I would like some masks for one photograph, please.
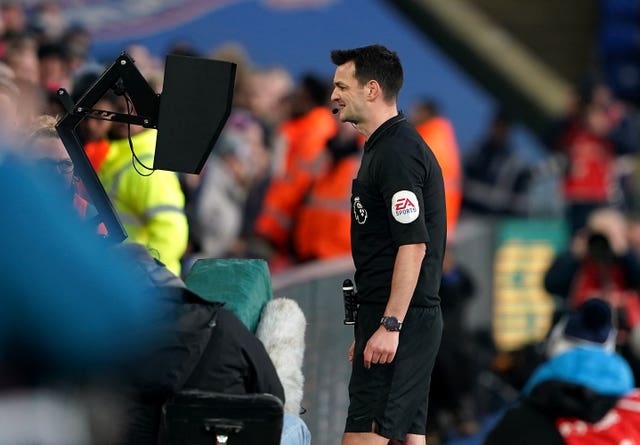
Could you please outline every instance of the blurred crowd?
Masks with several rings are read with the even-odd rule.
[[[231,43],[202,54],[186,42],[175,42],[165,53],[228,60],[237,64],[233,111],[201,174],[177,176],[157,171],[142,179],[135,170],[122,172],[130,159],[129,138],[137,157],[151,163],[156,133],[137,126],[88,118],[83,120],[79,133],[88,156],[133,241],[142,242],[175,272],[185,274],[197,258],[226,257],[257,257],[267,259],[273,272],[307,261],[349,255],[349,188],[364,143],[351,126],[339,123],[330,112],[331,80],[311,71],[295,79],[283,66],[257,67],[241,46]],[[449,237],[453,242],[459,218],[556,216],[533,202],[532,192],[541,181],[558,181],[557,196],[548,199],[561,202],[571,235],[583,227],[591,210],[608,205],[624,212],[633,234],[640,210],[637,158],[639,116],[635,105],[615,96],[606,82],[594,80],[576,85],[574,97],[569,98],[566,112],[543,136],[545,152],[533,164],[513,142],[514,117],[499,108],[487,122],[485,135],[471,147],[458,147],[454,125],[434,97],[414,98],[407,116],[436,153],[444,173],[447,191]],[[3,2],[0,19],[0,101],[4,133],[21,142],[41,114],[59,118],[65,111],[58,97],[59,88],[65,88],[76,102],[98,78],[110,62],[92,60],[90,33],[79,25],[68,23],[56,2],[44,2],[28,11],[18,2]],[[125,48],[155,92],[162,92],[163,60],[138,44]],[[96,109],[136,113],[124,96],[109,92],[95,105]]]
[[[132,148],[140,165],[152,165],[156,131],[106,120],[84,119],[78,129],[82,145],[129,236],[128,240],[146,246],[149,253],[178,276],[184,276],[199,258],[264,258],[274,273],[305,262],[350,256],[351,181],[356,175],[364,142],[350,125],[340,123],[330,110],[331,80],[311,71],[297,78],[280,66],[257,66],[241,46],[229,43],[203,54],[185,42],[176,42],[165,53],[230,61],[237,64],[232,112],[200,175],[149,172],[132,162]],[[474,278],[455,258],[456,228],[461,220],[544,217],[565,219],[569,242],[554,258],[544,278],[543,288],[558,302],[554,322],[596,297],[610,304],[616,336],[615,348],[628,363],[637,381],[640,376],[640,294],[640,115],[637,102],[617,95],[604,79],[594,76],[576,85],[564,113],[542,138],[545,151],[535,164],[522,155],[513,138],[514,116],[497,108],[487,123],[484,136],[472,147],[459,147],[453,123],[434,97],[414,98],[407,116],[434,151],[444,173],[450,248],[445,261],[442,288],[445,335],[434,373],[431,426],[434,437],[447,435],[452,429],[463,435],[475,434],[482,411],[476,389],[479,368],[495,366],[480,354],[464,324],[465,308],[475,293]],[[61,87],[77,102],[106,68],[105,62],[91,59],[91,34],[81,26],[67,22],[56,2],[46,2],[28,11],[18,2],[0,1],[0,131],[5,145],[30,161],[62,174],[69,199],[82,218],[89,220],[95,211],[80,178],[74,177],[73,163],[55,133],[55,121],[66,113],[57,96]],[[156,93],[162,91],[163,61],[142,46],[133,45],[125,48]],[[556,215],[533,202],[532,193],[538,183],[553,180],[558,188],[548,200],[560,201],[562,212]],[[108,92],[94,108],[135,114],[125,95]],[[516,372],[526,373],[511,379],[503,366],[494,367],[511,389],[520,391],[541,353]],[[93,232],[108,236],[104,227],[92,227]]]

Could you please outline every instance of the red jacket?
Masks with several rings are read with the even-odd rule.
[[[635,390],[619,400],[615,406],[599,422],[592,424],[576,419],[557,419],[556,425],[564,440],[566,445],[606,445],[610,444],[621,445],[627,445],[640,444],[640,390]]]
[[[613,145],[608,141],[595,135],[582,127],[576,126],[566,134],[563,143],[564,149],[568,159],[568,169],[565,176],[563,185],[565,197],[571,202],[605,202],[609,199],[614,172],[615,152]]]

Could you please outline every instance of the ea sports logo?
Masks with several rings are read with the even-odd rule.
[[[420,210],[418,201],[416,195],[412,192],[405,189],[394,194],[391,201],[391,212],[394,219],[401,223],[405,224],[413,222],[418,218]]]
[[[396,204],[394,209],[398,212],[404,210],[408,207],[414,207],[415,209],[415,204],[408,198],[400,198]]]

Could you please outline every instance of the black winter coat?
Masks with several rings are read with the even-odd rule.
[[[130,368],[126,375],[125,395],[128,401],[127,412],[126,437],[119,443],[141,445],[157,443],[162,405],[172,396],[181,390],[194,389],[232,394],[269,393],[281,399],[284,405],[284,390],[271,360],[262,343],[235,315],[220,303],[206,301],[186,288],[183,282],[145,252],[136,252],[149,284],[149,291],[156,293],[162,304],[157,327],[156,341],[143,357]]]

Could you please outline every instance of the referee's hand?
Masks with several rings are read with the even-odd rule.
[[[364,352],[364,365],[368,370],[372,364],[387,364],[392,362],[396,353],[399,341],[399,332],[393,331],[387,331],[382,325],[371,337],[366,344]]]

